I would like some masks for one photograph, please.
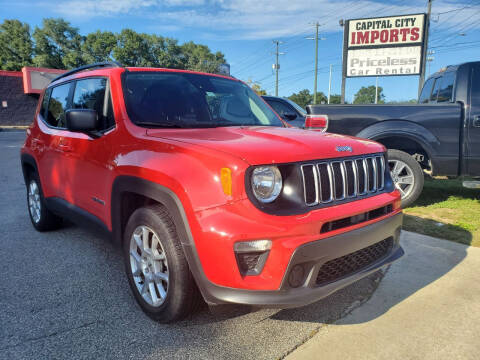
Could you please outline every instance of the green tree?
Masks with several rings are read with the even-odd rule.
[[[206,72],[210,73],[214,73],[218,72],[219,65],[225,63],[224,55],[220,52],[212,53],[208,47],[204,45],[194,43],[190,41],[191,42],[184,43],[181,47],[181,58],[182,68],[190,70]]]
[[[36,27],[33,33],[33,37],[35,41],[35,45],[33,63],[37,66],[64,69],[80,66],[86,64],[82,57],[81,49],[81,45],[83,41],[83,37],[78,33],[78,28],[72,27],[70,23],[60,18],[56,19],[52,18],[47,18],[42,20],[42,28]]]
[[[332,94],[330,97],[330,104],[340,104],[341,102],[341,95],[337,94]]]
[[[93,33],[89,33],[85,38],[81,46],[83,60],[87,63],[91,63],[109,61],[112,57],[112,53],[117,44],[117,38],[115,34],[111,32],[107,31],[103,32],[99,30]]]
[[[215,73],[219,71],[219,65],[225,63],[224,55],[220,52],[212,53],[207,46],[190,42],[180,45],[177,40],[152,34],[138,33],[131,29],[123,29],[118,35],[108,31],[97,31],[84,36],[80,35],[77,28],[71,26],[70,23],[60,18],[47,18],[42,20],[42,25],[34,29],[32,38],[28,24],[24,24],[17,20],[5,20],[0,26],[0,69],[18,70],[27,65],[64,69],[76,67],[89,63],[107,61],[113,58],[127,66],[145,66],[187,69]]]
[[[328,98],[327,100],[327,96],[322,92],[317,92],[317,96],[316,98],[317,104],[327,104]],[[313,94],[312,96],[312,105],[313,103]]]
[[[260,96],[264,95],[268,95],[267,94],[266,90],[262,89],[260,84],[255,82],[250,78],[245,82]]]
[[[313,96],[308,89],[305,89],[300,91],[289,96],[288,98],[292,101],[296,103],[303,108],[304,108],[308,105],[313,104]],[[322,92],[317,92],[317,104],[327,103],[327,99],[326,95]]]
[[[356,104],[370,104],[375,103],[375,96],[376,90],[374,85],[370,85],[372,86],[365,87],[361,87],[356,94],[355,94],[353,103]],[[379,104],[383,104],[385,103],[384,99],[385,97],[382,92],[383,92],[383,88],[382,87],[378,87],[378,102]]]
[[[177,40],[165,37],[154,35],[147,35],[146,39],[149,49],[150,57],[152,62],[153,62],[152,66],[162,67],[169,68],[183,68],[182,57],[182,52],[181,48],[178,44]]]
[[[0,68],[6,70],[19,70],[24,66],[32,65],[33,46],[31,38],[29,25],[16,20],[5,20],[0,26]]]
[[[251,85],[252,90],[254,90],[259,96],[266,95],[268,95],[267,94],[266,90],[262,89],[260,85],[256,83],[252,84],[254,85]]]
[[[294,93],[288,97],[289,99],[297,104],[301,107],[304,108],[308,105],[312,103],[313,99],[313,96],[308,89],[305,89],[298,92],[299,93]]]
[[[138,33],[131,29],[123,29],[117,36],[118,41],[116,46],[113,50],[113,55],[116,60],[126,66],[138,66],[142,67],[149,66],[153,66],[154,62],[149,50],[150,45],[146,34]]]

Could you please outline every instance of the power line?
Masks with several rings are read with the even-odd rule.
[[[455,9],[447,11],[436,13],[436,15],[441,15],[454,12],[459,11],[466,9],[477,7],[474,5],[467,5],[469,6],[464,6],[460,8]]]

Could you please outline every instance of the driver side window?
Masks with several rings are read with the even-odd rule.
[[[295,114],[295,112],[287,105],[277,101],[272,101],[269,103],[275,111],[276,112],[283,118],[284,116],[284,114],[288,114],[291,113]]]
[[[88,109],[95,110],[98,114],[100,126],[99,130],[102,131],[111,129],[115,126],[115,122],[113,114],[112,103],[106,78],[89,78],[81,80],[77,80],[75,86],[74,94],[72,104],[72,109]]]

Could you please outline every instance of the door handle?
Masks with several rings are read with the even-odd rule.
[[[472,126],[475,127],[480,127],[480,115],[477,115],[473,117],[473,121]]]

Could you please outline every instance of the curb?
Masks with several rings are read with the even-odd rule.
[[[30,127],[28,126],[18,125],[14,125],[10,126],[0,126],[0,132],[3,131],[23,131]]]

